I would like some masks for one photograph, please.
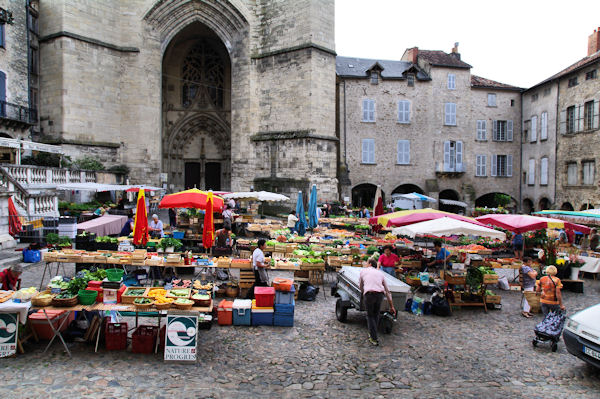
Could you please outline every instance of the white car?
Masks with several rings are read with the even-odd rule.
[[[600,304],[596,304],[573,315],[568,318],[563,333],[563,338],[568,352],[590,364],[600,368]]]

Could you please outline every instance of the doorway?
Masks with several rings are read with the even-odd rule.
[[[217,162],[207,162],[205,165],[205,181],[206,185],[205,186],[206,190],[221,191],[221,163]]]
[[[201,188],[201,164],[198,162],[185,162],[185,189],[197,188]]]

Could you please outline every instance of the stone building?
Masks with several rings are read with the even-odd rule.
[[[341,180],[341,192],[357,206],[370,204],[377,185],[381,185],[384,195],[418,192],[440,200],[440,208],[457,211],[466,211],[476,206],[495,206],[495,193],[508,194],[512,199],[511,206],[517,206],[519,197],[519,164],[521,105],[519,88],[472,75],[470,71],[471,66],[462,61],[456,46],[451,53],[413,48],[406,50],[401,61],[372,60],[337,56],[338,125],[342,169],[347,169],[349,182]]]
[[[600,27],[588,39],[588,55],[549,79],[555,81],[558,87],[558,101],[557,108],[559,112],[556,159],[556,205],[562,209],[573,210],[581,210],[600,207],[600,191],[598,187],[598,166],[600,162],[600,140],[598,136],[600,108],[600,80],[598,76],[600,72]]]
[[[17,152],[21,149],[16,139],[31,139],[31,127],[37,124],[37,82],[38,64],[36,31],[37,27],[37,1],[9,0],[0,0],[0,138],[0,163],[14,163],[17,158]]]
[[[338,199],[337,167],[338,143],[335,127],[335,101],[334,0],[209,0],[203,1],[169,0],[55,0],[41,3],[40,20],[41,81],[40,86],[41,141],[60,144],[75,159],[87,154],[101,160],[108,166],[125,164],[131,169],[130,178],[135,183],[164,184],[172,191],[192,187],[220,190],[266,189],[291,194],[318,183],[320,200]]]

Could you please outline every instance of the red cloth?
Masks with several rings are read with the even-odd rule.
[[[8,268],[0,272],[0,279],[2,290],[16,290],[18,278],[14,276],[13,275]]]
[[[146,205],[145,200],[144,189],[139,189],[137,208],[135,217],[133,243],[136,245],[145,245],[148,241],[148,225]]]
[[[399,258],[396,254],[392,253],[388,256],[384,254],[380,255],[379,260],[378,260],[382,267],[394,267],[399,260]]]
[[[573,230],[567,229],[566,231],[567,239],[570,244],[574,244],[575,238],[575,233]]]
[[[15,236],[23,231],[20,219],[12,198],[13,197],[9,197],[8,200],[9,222],[9,235]]]

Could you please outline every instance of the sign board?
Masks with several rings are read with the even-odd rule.
[[[7,313],[0,313],[0,358],[12,356],[16,354],[17,346],[18,324],[18,313],[13,314]]]
[[[167,182],[168,180],[168,174],[166,173],[160,173],[161,182]]]
[[[164,361],[187,362],[196,362],[197,356],[197,339],[198,313],[182,312],[170,312],[167,314],[166,339],[164,354]]]

